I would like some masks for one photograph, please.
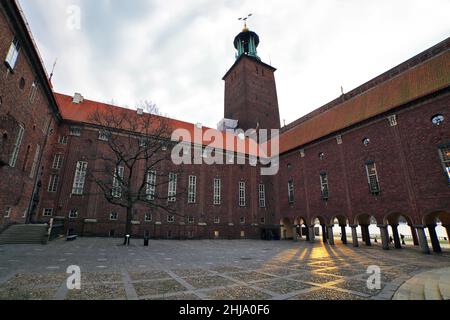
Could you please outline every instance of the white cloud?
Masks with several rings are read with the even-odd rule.
[[[54,79],[55,90],[70,94],[78,90],[87,98],[102,101],[114,100],[123,105],[133,106],[143,100],[153,100],[164,113],[173,117],[214,127],[223,115],[223,85],[221,78],[234,61],[233,38],[242,29],[236,18],[251,12],[255,14],[249,26],[261,36],[259,52],[263,60],[279,69],[276,74],[281,116],[289,123],[339,96],[341,84],[348,91],[446,38],[450,33],[447,14],[450,10],[450,2],[446,0],[425,1],[417,0],[377,1],[343,0],[316,1],[312,0],[258,1],[157,0],[153,1],[139,0],[20,0],[48,69],[57,56],[58,64]],[[73,4],[80,6],[82,15],[80,32],[66,29],[67,7]]]

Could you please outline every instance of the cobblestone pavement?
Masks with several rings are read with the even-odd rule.
[[[0,299],[62,300],[73,299],[91,300],[95,299],[196,300],[209,299],[232,300],[236,299],[249,300],[273,299],[278,300],[336,300],[391,299],[396,291],[404,282],[420,272],[450,266],[450,252],[426,256],[413,247],[396,250],[383,251],[379,246],[355,248],[338,244],[332,247],[319,243],[281,241],[275,242],[253,241],[151,241],[149,247],[144,247],[140,240],[134,240],[131,247],[124,247],[118,239],[83,238],[73,242],[55,241],[46,246],[28,245],[0,246]],[[68,290],[66,284],[66,268],[72,265],[80,266],[82,273],[82,290]],[[369,290],[366,284],[368,277],[367,268],[373,265],[380,266],[382,283],[380,290]]]

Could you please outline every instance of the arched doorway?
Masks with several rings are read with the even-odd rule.
[[[387,250],[386,245],[384,242],[388,241],[387,247],[392,243],[396,249],[400,249],[405,246],[409,243],[413,245],[419,245],[417,233],[413,226],[412,219],[408,215],[400,213],[390,213],[384,220],[386,225],[380,226],[380,229],[387,228],[387,238],[382,229],[381,235],[383,243],[383,248]]]
[[[425,216],[423,220],[425,225],[427,229],[426,236],[428,236],[431,241],[431,244],[434,252],[438,253],[442,253],[441,243],[449,242],[450,222],[450,213],[442,211],[438,211],[429,214]]]
[[[309,229],[305,219],[303,217],[299,217],[294,220],[294,227],[297,237],[297,239],[304,239],[309,240]]]
[[[375,217],[368,214],[361,214],[356,217],[355,221],[355,225],[351,226],[352,228],[352,234],[354,246],[358,246],[358,232],[360,232],[362,240],[366,246],[372,246],[371,240],[373,237],[377,242],[377,237],[374,235],[372,236],[378,225],[377,221]]]
[[[347,230],[349,223],[348,219],[343,215],[338,215],[334,217],[333,217],[331,221],[331,225],[333,229],[333,234],[339,234],[341,242],[346,245],[348,243],[347,234]]]
[[[324,217],[318,216],[311,220],[310,231],[310,241],[313,242],[315,241],[315,237],[317,236],[321,236],[322,238],[323,243],[327,243],[328,240],[326,219]]]
[[[294,237],[292,220],[288,218],[285,218],[281,220],[280,225],[280,230],[281,240],[292,240]]]

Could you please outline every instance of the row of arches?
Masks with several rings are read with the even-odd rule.
[[[413,221],[408,215],[401,213],[392,213],[379,220],[375,217],[368,214],[357,215],[352,221],[343,215],[337,215],[330,218],[322,216],[316,216],[310,219],[307,219],[301,216],[292,218],[286,217],[280,221],[280,231],[281,239],[298,241],[302,239],[312,242],[316,241],[316,237],[321,237],[323,242],[331,245],[335,244],[336,234],[339,234],[340,241],[344,244],[348,244],[351,240],[353,246],[358,247],[360,244],[360,239],[365,246],[370,246],[375,242],[381,242],[383,249],[388,250],[392,246],[397,249],[401,249],[405,246],[409,245],[420,246],[423,253],[430,253],[430,242],[433,251],[437,253],[442,252],[441,243],[442,238],[450,243],[450,212],[437,211],[429,214],[423,217],[422,223],[418,224]]]

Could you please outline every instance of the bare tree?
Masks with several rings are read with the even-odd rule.
[[[105,153],[99,159],[95,159],[96,165],[94,169],[89,171],[89,178],[94,181],[107,201],[112,204],[126,209],[126,235],[131,235],[132,222],[136,204],[144,202],[150,211],[162,210],[171,214],[178,215],[176,203],[183,198],[185,192],[181,187],[174,188],[177,178],[181,173],[180,167],[176,167],[172,164],[171,157],[172,144],[170,139],[173,129],[168,118],[160,116],[155,105],[146,101],[139,107],[137,112],[122,108],[112,107],[97,109],[92,115],[90,120],[99,130],[99,137],[107,147]]]

